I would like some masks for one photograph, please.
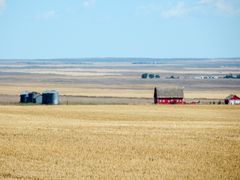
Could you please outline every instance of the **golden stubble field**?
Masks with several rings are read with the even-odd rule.
[[[77,105],[75,106],[0,106],[0,179],[118,179],[240,179],[240,106],[160,106],[148,105],[144,106],[136,105]]]
[[[0,84],[0,95],[14,95],[14,96],[18,95],[22,92],[27,90],[30,91],[34,91],[41,92],[47,89],[54,89],[60,92],[61,95],[74,96],[102,97],[106,97],[129,98],[153,98],[153,92],[155,85],[142,85],[136,86],[138,85],[124,86],[114,86],[112,85],[107,87],[105,86],[96,86],[95,84],[89,85],[84,85],[74,84],[68,85],[60,84],[30,84],[32,85],[26,84],[21,84],[14,83],[16,84]],[[239,94],[240,92],[239,90],[207,90],[203,91],[203,90],[188,91],[184,90],[184,98],[196,98],[223,99],[230,94]]]

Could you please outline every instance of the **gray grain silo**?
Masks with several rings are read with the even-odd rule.
[[[59,93],[57,91],[53,90],[46,90],[48,91],[44,91],[42,94],[42,104],[51,105],[55,105],[59,104]]]
[[[42,104],[42,95],[39,93],[35,94],[34,93],[33,100],[32,102],[36,104]]]
[[[34,92],[29,92],[28,94],[27,103],[35,103],[33,102],[34,96],[35,96],[39,94],[40,93]]]
[[[28,98],[29,92],[25,91],[26,92],[22,92],[20,95],[20,103],[27,103],[28,102]]]

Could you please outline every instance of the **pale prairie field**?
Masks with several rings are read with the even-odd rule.
[[[0,106],[0,179],[240,179],[240,106],[160,106],[148,105],[144,106],[136,105],[78,105],[74,106]]]
[[[153,92],[155,85],[127,86],[97,86],[94,84],[85,85],[74,84],[70,85],[60,84],[16,84],[17,83],[11,84],[4,84],[0,84],[0,95],[18,95],[22,92],[27,90],[30,91],[34,91],[41,92],[47,89],[54,89],[60,92],[61,95],[74,96],[82,96],[97,97],[101,97],[134,98],[153,98]],[[231,90],[196,90],[192,91],[186,90],[184,92],[184,98],[196,98],[223,99],[230,94],[235,94],[240,95],[240,90],[235,90],[229,89]]]

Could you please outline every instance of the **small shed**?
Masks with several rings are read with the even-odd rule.
[[[51,105],[58,105],[59,103],[59,93],[57,91],[53,90],[47,90],[43,92],[42,95],[42,104]]]
[[[225,99],[225,104],[235,105],[239,105],[240,103],[240,98],[236,95],[230,94],[232,95],[227,96]]]
[[[184,95],[183,88],[179,88],[175,87],[176,88],[168,87],[155,87],[154,92],[154,103],[157,104],[183,104],[184,102]]]

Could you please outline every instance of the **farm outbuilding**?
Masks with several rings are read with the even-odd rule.
[[[28,103],[41,104],[45,104],[54,105],[59,104],[59,93],[57,91],[51,90],[52,91],[46,90],[48,91],[45,91],[41,94],[37,92],[30,92],[26,91],[21,93],[20,96],[20,103]]]
[[[20,103],[27,103],[28,101],[28,96],[29,92],[25,91],[21,93],[20,96]]]
[[[59,104],[59,93],[57,91],[53,90],[46,90],[48,91],[44,91],[42,94],[42,104],[51,105],[55,105]]]
[[[34,93],[33,100],[32,102],[36,104],[42,104],[42,95],[39,93],[35,94]]]
[[[159,87],[155,87],[154,92],[154,103],[157,104],[183,104],[184,102],[184,95],[183,88],[171,88]]]
[[[22,92],[20,95],[20,103],[34,103],[34,97],[41,94],[37,93],[38,92],[32,92],[24,91],[26,92]]]
[[[40,93],[34,92],[29,92],[28,94],[28,98],[27,103],[33,103],[34,96],[38,95]]]
[[[240,98],[236,95],[230,94],[232,95],[227,96],[225,99],[225,104],[235,105],[239,105],[240,103]]]

